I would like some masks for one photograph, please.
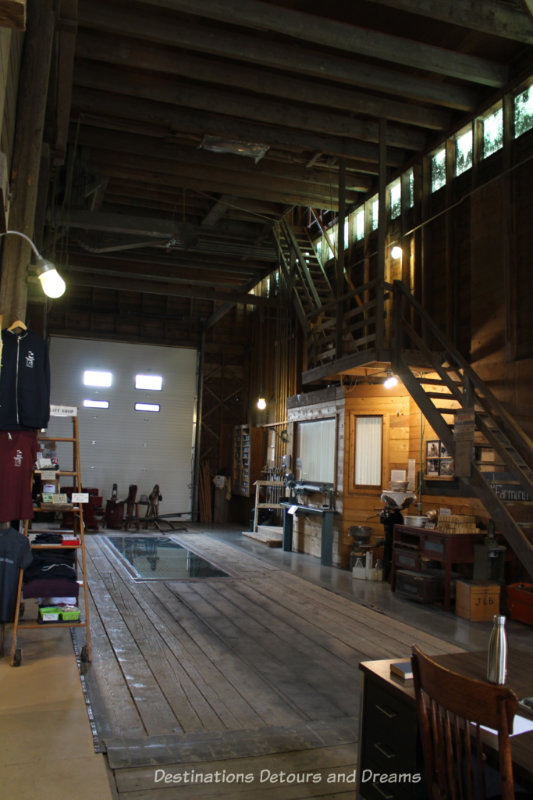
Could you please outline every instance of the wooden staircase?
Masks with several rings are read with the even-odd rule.
[[[533,443],[468,363],[449,341],[403,284],[397,280],[393,288],[392,368],[401,379],[430,425],[451,454],[455,455],[461,421],[467,419],[472,428],[469,474],[459,478],[473,489],[529,575],[533,577]]]
[[[356,288],[345,269],[342,286],[336,288],[334,278],[330,277],[317,256],[306,229],[293,226],[283,217],[274,230],[281,268],[293,297],[294,306],[308,344],[306,358],[308,368],[320,366],[348,354],[373,347],[376,341],[378,284],[375,279]]]

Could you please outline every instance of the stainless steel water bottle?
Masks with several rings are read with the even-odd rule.
[[[487,680],[496,684],[505,684],[507,668],[507,643],[505,627],[506,616],[493,615],[493,626],[489,642],[487,669]]]

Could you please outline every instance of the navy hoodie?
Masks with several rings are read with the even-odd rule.
[[[6,329],[1,331],[2,347],[0,371],[0,430],[10,431],[45,428],[49,422],[50,400],[50,371],[48,349],[44,340],[31,330],[16,332]]]

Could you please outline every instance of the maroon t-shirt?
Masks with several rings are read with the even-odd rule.
[[[33,518],[32,487],[32,474],[37,452],[37,439],[35,431],[0,431],[0,522],[16,520],[24,520]]]

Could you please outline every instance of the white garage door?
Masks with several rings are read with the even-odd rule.
[[[113,483],[118,484],[118,499],[126,499],[130,483],[138,485],[137,500],[143,494],[148,495],[155,484],[159,484],[163,499],[160,505],[160,513],[186,512],[190,516],[191,506],[196,387],[197,354],[194,350],[122,343],[69,339],[52,337],[50,345],[51,377],[51,404],[78,406],[82,482],[85,487],[97,487],[104,500],[110,496]],[[52,417],[47,431],[50,436],[67,435],[68,421]],[[71,456],[65,445],[58,444],[59,463],[64,469],[70,468]],[[107,386],[86,385],[84,375],[91,373],[104,373],[103,381]],[[137,376],[145,376],[137,381],[144,387],[149,378],[161,379],[161,389],[135,388]]]

